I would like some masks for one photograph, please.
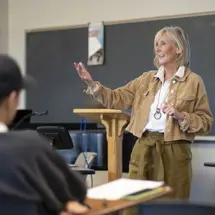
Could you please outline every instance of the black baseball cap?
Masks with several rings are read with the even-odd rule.
[[[0,54],[0,100],[1,100],[9,95],[11,92],[16,91],[18,92],[22,90],[22,89],[26,89],[32,86],[33,82],[34,82],[33,78],[32,78],[28,76],[23,76],[20,68],[16,61],[11,57],[7,55],[3,54]]]

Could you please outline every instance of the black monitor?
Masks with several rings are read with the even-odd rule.
[[[70,135],[68,131],[65,127],[59,126],[41,126],[37,128],[38,135],[39,134],[45,137],[49,140],[51,146],[55,148],[56,149],[72,149],[73,147],[73,143]]]

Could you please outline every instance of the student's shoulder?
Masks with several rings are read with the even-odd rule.
[[[23,130],[21,131],[13,131],[8,133],[8,134],[12,139],[16,140],[16,143],[17,147],[24,147],[25,149],[30,148],[31,148],[32,151],[38,149],[45,149],[50,148],[50,146],[47,140],[39,135],[36,131],[32,130]]]

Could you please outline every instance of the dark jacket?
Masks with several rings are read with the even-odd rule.
[[[70,200],[74,200],[83,203],[86,195],[86,186],[84,178],[76,172],[71,171],[66,163],[50,146],[48,142],[33,131],[21,131],[17,132],[0,133],[0,203],[4,199],[17,199],[13,202],[25,201],[36,206],[46,214],[57,214],[65,207],[65,203]],[[4,204],[0,204],[0,210],[2,213],[1,207],[6,208]],[[17,214],[17,210],[12,214]],[[6,210],[3,214],[7,215]]]

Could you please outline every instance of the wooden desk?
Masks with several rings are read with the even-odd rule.
[[[106,129],[106,133],[108,145],[108,181],[110,181],[118,179],[122,177],[122,144],[123,130],[128,123],[130,118],[129,115],[125,114],[124,112],[120,110],[108,109],[74,109],[73,112],[93,122],[99,123],[104,125]]]
[[[169,186],[163,186],[152,191],[141,194],[141,198],[139,198],[135,200],[124,199],[113,201],[107,201],[95,199],[87,199],[86,202],[91,208],[85,215],[100,215],[118,212],[121,210],[123,210],[129,207],[135,206],[144,202],[146,202],[152,200],[157,199],[166,195],[173,191],[171,189]]]

